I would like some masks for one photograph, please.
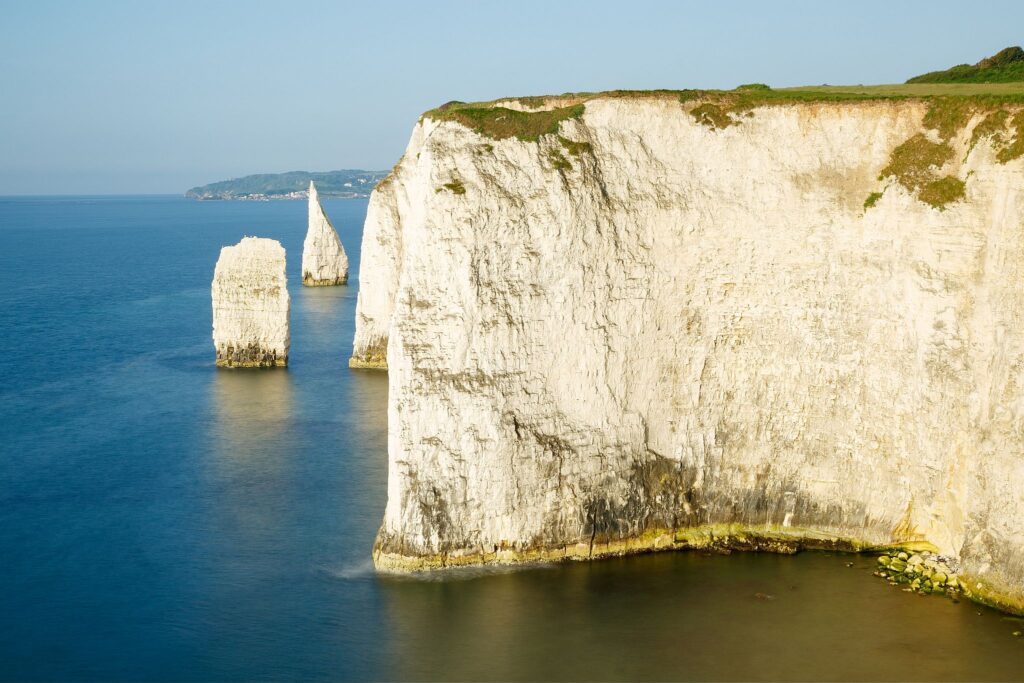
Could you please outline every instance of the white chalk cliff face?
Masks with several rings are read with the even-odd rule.
[[[223,247],[216,265],[212,284],[213,334],[217,365],[227,367],[270,367],[287,365],[290,340],[289,322],[290,300],[287,288],[285,250],[277,240],[245,236],[237,245]]]
[[[965,181],[966,197],[939,211],[881,174],[897,145],[926,130],[924,102],[814,103],[756,108],[738,124],[719,129],[700,124],[677,99],[598,98],[587,102],[582,117],[562,122],[559,133],[532,142],[484,137],[453,121],[420,120],[400,164],[372,195],[364,233],[354,363],[389,370],[389,477],[387,510],[373,555],[378,568],[402,569],[536,559],[580,558],[650,549],[724,545],[782,550],[811,545],[857,548],[894,545],[929,547],[957,558],[977,596],[1012,608],[1024,604],[1024,161],[998,162],[987,138],[971,145],[978,116],[950,143],[956,152],[942,171]],[[864,199],[877,190],[883,196],[867,210]]]
[[[311,180],[308,195],[308,228],[304,243],[302,262],[302,274],[303,284],[309,286],[329,286],[346,284],[348,279],[348,258],[338,235],[322,207],[314,184]]]

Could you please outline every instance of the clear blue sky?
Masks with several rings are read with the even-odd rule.
[[[423,110],[452,99],[471,101],[503,96],[621,88],[733,87],[747,81],[783,85],[900,82],[917,73],[977,60],[1004,47],[1024,43],[1024,2],[902,2],[649,2],[645,1],[385,2],[63,2],[4,0],[0,8],[0,194],[181,192],[191,186],[248,173],[345,168],[388,169],[401,154],[414,121]]]

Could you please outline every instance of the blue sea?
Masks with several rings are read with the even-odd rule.
[[[0,681],[515,680],[1009,680],[1024,676],[1024,623],[970,603],[904,593],[871,576],[872,558],[820,552],[795,555],[672,553],[577,564],[403,577],[374,574],[369,554],[386,498],[386,374],[349,370],[365,200],[329,200],[324,203],[350,255],[353,276],[348,287],[302,288],[298,271],[307,210],[304,202],[196,202],[173,196],[0,198]],[[219,249],[248,234],[277,238],[286,246],[292,306],[292,347],[287,370],[217,370],[211,336],[210,284]]]

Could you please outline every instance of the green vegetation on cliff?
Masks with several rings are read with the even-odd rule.
[[[1005,48],[996,54],[973,65],[961,64],[946,70],[931,72],[911,78],[906,83],[995,83],[1024,82],[1024,50],[1018,46]]]
[[[567,93],[555,96],[517,97],[485,102],[468,103],[453,101],[424,113],[423,118],[439,121],[454,121],[486,137],[496,140],[515,138],[525,141],[536,141],[546,135],[557,135],[562,122],[583,116],[586,102],[598,99],[666,99],[694,105],[688,110],[699,122],[714,128],[723,128],[739,123],[742,115],[758,107],[810,103],[862,102],[889,100],[952,98],[962,99],[960,111],[1010,104],[1024,104],[1024,82],[984,84],[926,84],[863,86],[807,86],[775,90],[763,84],[747,84],[732,90],[617,90],[598,92]],[[522,111],[506,106],[513,102],[535,111]]]
[[[759,83],[745,84],[733,90],[617,90],[594,93],[567,93],[557,96],[518,97],[479,103],[450,102],[422,115],[429,120],[456,122],[493,141],[512,138],[535,143],[545,136],[554,136],[571,158],[591,151],[591,143],[573,141],[560,134],[562,122],[582,118],[587,103],[597,99],[619,99],[676,101],[700,124],[717,131],[741,124],[758,108],[802,104],[850,103],[915,100],[929,105],[921,124],[932,133],[917,133],[894,150],[878,181],[891,178],[920,200],[940,210],[966,197],[965,180],[943,169],[957,167],[952,163],[958,138],[972,123],[970,147],[989,138],[1002,164],[1024,155],[1024,82],[935,82],[919,78],[902,85],[854,86],[813,86],[777,89]],[[1009,48],[971,68],[1006,75],[1019,68],[1024,75],[1024,50]],[[560,171],[572,170],[572,161],[555,148],[545,152],[552,167]],[[885,188],[870,193],[864,204],[865,211],[878,203]]]
[[[580,117],[584,110],[583,104],[578,104],[535,112],[525,112],[489,104],[468,104],[457,102],[450,102],[436,109],[426,112],[424,117],[440,121],[455,121],[474,131],[494,139],[503,139],[513,137],[526,141],[537,141],[542,135],[557,134],[561,121]]]

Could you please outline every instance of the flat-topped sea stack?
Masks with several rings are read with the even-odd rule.
[[[447,105],[420,118],[402,160],[372,194],[363,239],[354,362],[386,365],[389,376],[389,476],[387,509],[374,551],[377,567],[400,570],[546,559],[578,559],[658,549],[717,546],[788,551],[803,547],[926,550],[941,555],[976,599],[1024,610],[1024,106],[1014,97],[912,97],[834,92],[784,92],[753,86],[726,92],[620,92]]]
[[[304,243],[302,261],[302,283],[307,286],[330,286],[346,284],[348,279],[348,258],[338,235],[321,205],[315,185],[311,180],[308,192],[308,228]]]
[[[212,286],[213,335],[217,366],[236,368],[287,366],[290,341],[290,299],[287,287],[285,250],[277,240],[246,236],[237,245],[223,247],[216,265]]]

